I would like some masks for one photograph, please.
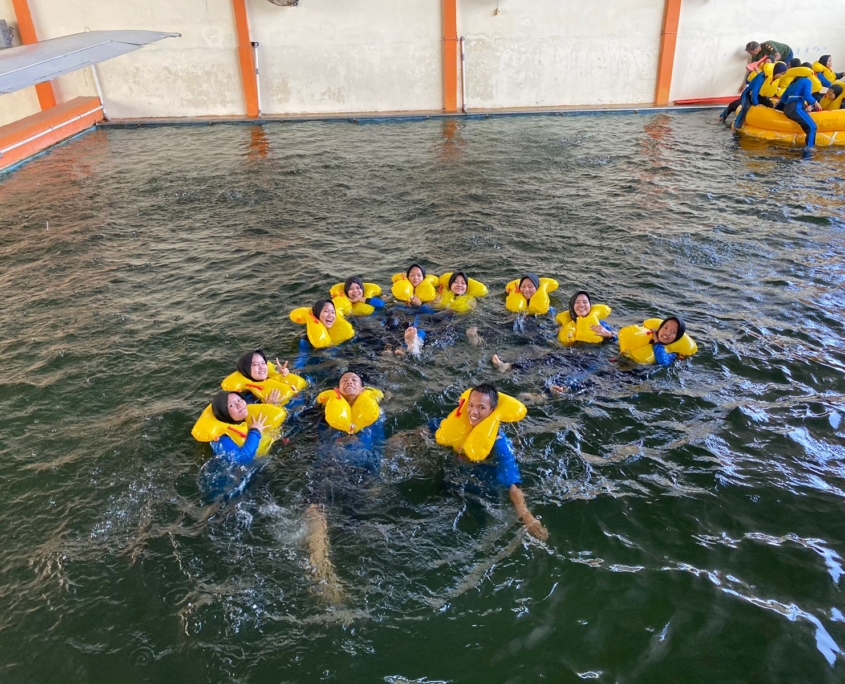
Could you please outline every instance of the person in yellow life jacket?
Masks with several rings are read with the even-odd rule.
[[[813,65],[809,62],[804,62],[800,65],[808,69],[812,72],[807,78],[809,79],[811,86],[811,92],[813,97],[817,102],[821,99],[823,95],[822,91],[823,85],[817,74],[813,70]]]
[[[822,85],[829,88],[836,80],[845,76],[845,73],[836,74],[833,70],[833,64],[831,55],[822,55],[817,62],[812,64],[812,68]]]
[[[282,365],[277,358],[274,365],[268,363],[266,355],[262,349],[256,349],[241,355],[236,364],[236,372],[227,377],[221,384],[223,389],[240,393],[248,404],[261,403],[282,406],[286,405],[290,399],[305,387],[305,380],[287,370],[287,361]]]
[[[248,422],[248,433],[241,447],[226,433],[210,443],[214,454],[230,462],[241,465],[250,463],[256,458],[262,434],[266,427],[266,419],[262,413],[250,418]],[[247,403],[238,393],[221,391],[216,394],[211,403],[212,413],[215,419],[221,422],[233,425],[244,423],[248,419]]]
[[[834,82],[829,88],[820,102],[823,111],[836,111],[843,108],[843,96],[845,93],[845,83],[839,82]]]

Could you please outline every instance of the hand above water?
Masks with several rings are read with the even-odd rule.
[[[282,377],[286,377],[289,373],[288,364],[287,359],[282,366],[279,361],[277,357],[275,360],[276,370]]]
[[[249,425],[249,429],[255,429],[259,431],[259,433],[263,433],[266,428],[265,421],[266,423],[266,418],[263,413],[260,413],[250,419]]]

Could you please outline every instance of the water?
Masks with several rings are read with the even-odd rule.
[[[0,679],[5,682],[217,682],[406,681],[842,682],[845,615],[841,592],[845,543],[843,283],[845,155],[741,145],[703,114],[509,119],[368,125],[324,124],[101,130],[83,136],[0,178],[2,275],[0,417],[4,448],[0,468]],[[197,481],[205,453],[188,435],[194,420],[240,353],[259,344],[282,359],[294,356],[299,329],[286,316],[353,272],[380,283],[417,258],[441,272],[461,265],[495,293],[418,362],[371,355],[372,382],[387,391],[388,448],[380,481],[327,508],[333,557],[348,599],[334,608],[314,590],[303,545],[302,515],[315,438],[306,430],[274,448],[270,462],[222,509],[206,501]],[[581,286],[612,307],[615,326],[679,311],[701,350],[673,369],[628,372],[609,362],[613,349],[572,349],[558,365],[500,376],[488,362],[494,350],[510,360],[548,353],[514,331],[499,291],[525,269],[559,278],[561,302]],[[509,430],[519,450],[527,502],[551,532],[546,546],[525,538],[507,501],[468,502],[440,485],[450,455],[412,436],[428,417],[446,415],[463,386],[494,380],[506,391],[539,394],[556,369],[579,379],[570,395],[532,404],[528,419]],[[462,330],[477,323],[487,346],[469,346]],[[315,371],[330,379],[349,358],[340,358]]]

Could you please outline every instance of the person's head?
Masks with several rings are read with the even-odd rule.
[[[755,41],[751,41],[746,44],[745,50],[750,56],[754,57],[758,57],[761,50],[761,46]]]
[[[356,276],[353,276],[346,279],[344,283],[344,292],[348,298],[355,298],[363,295],[364,289],[362,279]]]
[[[681,338],[685,332],[685,325],[683,320],[679,317],[675,316],[671,316],[663,320],[658,329],[655,336],[658,342],[665,345],[671,344]]]
[[[350,370],[345,372],[341,377],[338,384],[338,390],[343,397],[351,404],[354,402],[364,389],[364,383],[362,377],[358,372]]]
[[[526,300],[530,300],[533,295],[535,294],[539,287],[539,278],[533,273],[528,272],[522,277],[519,283],[519,290]]]
[[[462,272],[453,272],[448,283],[448,289],[454,294],[458,296],[465,295],[467,291],[468,279],[466,275]]]
[[[416,287],[423,281],[426,275],[425,269],[421,265],[414,263],[409,268],[406,273],[406,276],[413,286]]]
[[[578,291],[570,298],[569,305],[569,312],[572,319],[574,321],[579,317],[585,317],[589,314],[591,307],[591,302],[589,294],[585,291]]]
[[[822,55],[819,60],[819,62],[822,66],[832,70],[832,55]]]
[[[829,99],[834,100],[840,96],[843,92],[843,87],[841,84],[835,83],[830,86],[824,97]]]
[[[773,78],[779,78],[782,74],[786,72],[787,68],[786,64],[782,62],[778,62],[774,64],[772,74]]]
[[[809,62],[804,62],[800,65],[807,68],[812,69],[812,64]]]
[[[235,424],[243,422],[248,417],[247,404],[243,398],[238,394],[224,391],[219,391],[212,400],[212,412],[215,418],[220,421],[231,424]]]
[[[496,407],[498,403],[498,392],[492,385],[484,383],[474,387],[470,393],[467,403],[467,417],[471,426],[474,427],[490,415]]]
[[[268,367],[265,353],[260,348],[241,356],[238,360],[237,365],[237,369],[241,374],[250,379],[256,381],[264,381],[268,376]]]
[[[329,300],[322,299],[313,305],[312,310],[313,315],[327,328],[331,328],[336,318],[336,314],[334,304]]]
[[[800,67],[802,64],[801,59],[796,57],[792,57],[794,59],[790,60],[789,67],[791,68]]]

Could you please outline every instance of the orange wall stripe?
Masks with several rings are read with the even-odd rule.
[[[456,0],[442,0],[443,61],[443,108],[445,112],[457,112],[457,85],[459,56],[458,51],[457,16]]]
[[[254,58],[251,43],[245,0],[232,0],[235,18],[238,41],[238,52],[247,117],[257,118],[259,114],[258,92],[256,78]]]
[[[655,96],[655,105],[665,105],[669,104],[669,98],[672,78],[681,3],[682,0],[666,0],[665,4],[659,56],[656,91]]]
[[[23,44],[29,44],[38,42],[37,36],[28,3],[28,0],[12,0],[13,7],[17,20],[18,28]],[[56,100],[53,88],[51,82],[43,82],[35,86],[40,106],[42,111],[56,106]]]

